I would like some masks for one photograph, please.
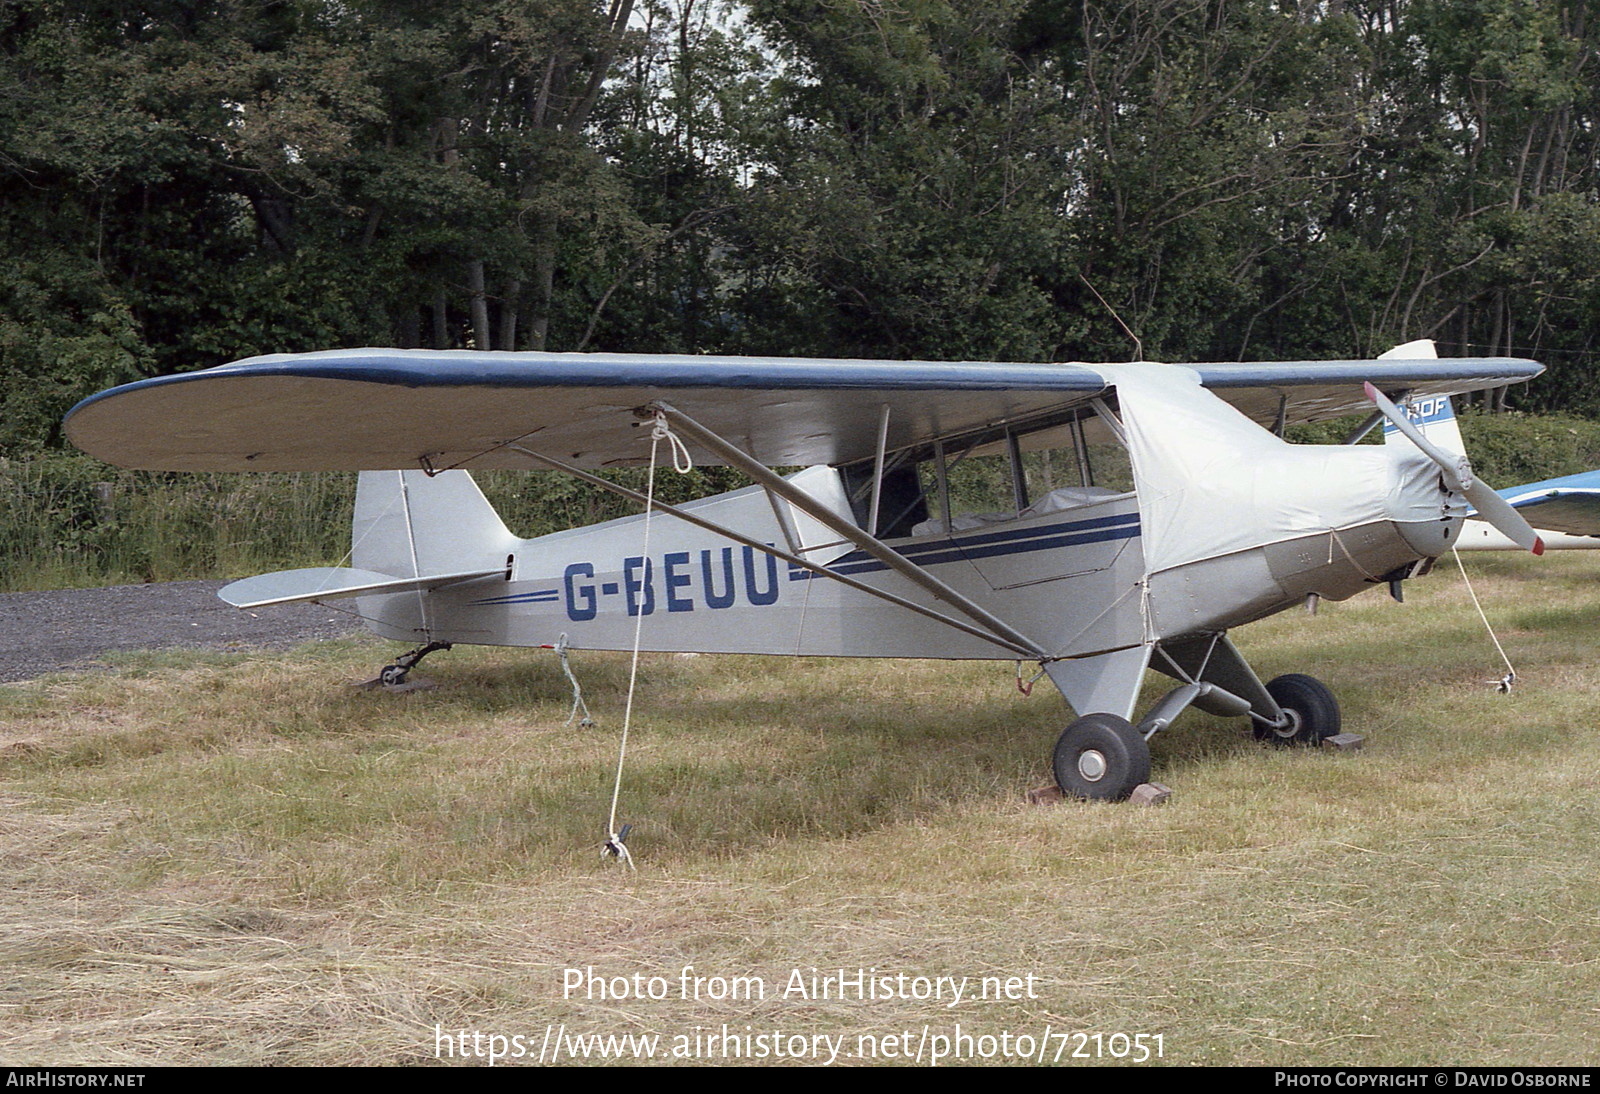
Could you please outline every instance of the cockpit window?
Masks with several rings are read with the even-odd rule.
[[[1093,503],[1105,497],[1125,494],[1133,489],[1130,459],[1114,417],[1108,421],[1091,407],[1083,407],[1048,422],[1001,426],[888,455],[880,493],[876,533],[881,538],[928,535],[964,530]],[[876,475],[876,461],[863,461],[842,468],[855,517],[866,528],[870,521],[872,488]]]

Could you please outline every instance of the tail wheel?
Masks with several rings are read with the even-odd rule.
[[[1067,795],[1090,800],[1123,800],[1140,784],[1150,781],[1150,753],[1144,737],[1125,719],[1109,714],[1088,714],[1071,724],[1062,733],[1053,751],[1053,767],[1058,786]]]
[[[1302,674],[1286,674],[1267,682],[1266,690],[1284,711],[1288,721],[1282,726],[1274,727],[1257,722],[1253,727],[1256,739],[1267,740],[1281,747],[1318,745],[1325,739],[1341,732],[1341,716],[1338,702],[1332,692],[1316,678]]]

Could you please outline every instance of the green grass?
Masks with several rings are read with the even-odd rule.
[[[354,474],[175,474],[119,470],[82,455],[50,454],[28,460],[0,459],[0,592],[243,575],[271,568],[332,562],[347,550],[355,480]]]
[[[636,826],[637,874],[600,859],[628,666],[619,655],[573,655],[598,726],[564,727],[571,692],[549,652],[459,649],[426,663],[439,688],[396,697],[351,689],[391,652],[377,641],[347,640],[282,655],[166,654],[126,658],[115,671],[0,687],[0,854],[10,883],[0,902],[0,1053],[8,1063],[401,1063],[433,1060],[435,1027],[541,1038],[550,1022],[577,1032],[739,1030],[856,1035],[1070,1031],[1161,1034],[1168,1064],[1590,1064],[1600,1056],[1600,748],[1595,738],[1600,558],[1569,554],[1541,561],[1470,556],[1467,565],[1522,679],[1509,697],[1486,684],[1503,671],[1452,567],[1410,585],[1404,607],[1374,595],[1249,627],[1237,636],[1263,675],[1311,671],[1334,687],[1365,751],[1332,755],[1257,746],[1241,723],[1189,714],[1154,744],[1154,777],[1176,789],[1167,806],[1027,805],[1065,714],[1053,693],[1016,694],[1009,665],[657,656],[645,660],[619,815]],[[791,969],[1036,978],[1037,998],[963,1003],[781,998]],[[604,976],[661,975],[673,986],[668,1000],[564,998],[563,970],[591,966]],[[683,966],[702,976],[759,976],[772,991],[759,1002],[676,998]]]

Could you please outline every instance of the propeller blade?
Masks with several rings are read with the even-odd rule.
[[[1474,506],[1479,516],[1520,546],[1536,555],[1543,555],[1545,548],[1542,539],[1517,510],[1495,491],[1480,480],[1476,480],[1465,492],[1468,501]]]
[[[1369,382],[1364,385],[1365,392],[1383,414],[1406,438],[1440,467],[1477,511],[1478,515],[1516,544],[1537,556],[1544,553],[1545,546],[1542,539],[1521,515],[1495,491],[1476,477],[1466,456],[1447,453],[1431,443],[1400,409]]]
[[[1366,381],[1364,388],[1367,397],[1376,404],[1379,411],[1414,445],[1443,469],[1463,492],[1471,484],[1473,477],[1469,462],[1465,456],[1446,452],[1430,442],[1403,411],[1372,384]]]

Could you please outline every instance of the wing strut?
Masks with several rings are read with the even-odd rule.
[[[1033,659],[1048,660],[1051,656],[1033,641],[944,582],[911,563],[896,551],[866,531],[842,518],[809,495],[686,415],[665,403],[654,403],[651,407],[666,415],[672,426],[807,514],[853,543],[860,549],[976,622],[996,636],[1005,637],[1008,648],[1024,650]]]
[[[885,403],[881,408],[881,413],[877,439],[873,481],[866,532],[873,535],[878,534],[881,491],[885,470],[885,464],[888,430],[890,418],[890,407]]]
[[[655,509],[816,574],[833,580],[864,593],[894,604],[973,636],[995,644],[1031,659],[1045,657],[1043,653],[1030,643],[1025,645],[926,607],[908,599],[828,569],[822,565],[745,535],[693,512],[656,499],[651,503]],[[505,447],[547,468],[565,472],[585,482],[643,504],[648,500],[644,494],[561,461],[516,444],[510,444]]]

